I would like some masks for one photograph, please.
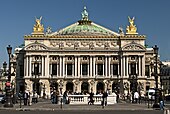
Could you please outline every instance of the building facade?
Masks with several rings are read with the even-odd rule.
[[[126,29],[126,33],[124,33],[123,29],[119,27],[119,32],[117,33],[95,23],[89,19],[88,14],[86,7],[85,6],[82,12],[82,19],[75,23],[62,29],[55,32],[54,33],[50,27],[47,28],[46,33],[41,22],[42,17],[35,20],[35,24],[33,27],[33,31],[31,35],[25,35],[24,38],[25,43],[23,47],[15,49],[15,51],[17,58],[17,79],[16,84],[17,92],[22,91],[26,89],[32,92],[34,91],[41,96],[49,96],[51,91],[58,90],[61,94],[67,90],[71,93],[80,93],[85,94],[88,92],[92,91],[95,93],[99,93],[108,90],[122,94],[126,94],[131,92],[138,91],[143,95],[147,89],[155,87],[155,81],[154,76],[150,75],[154,72],[151,63],[154,62],[154,52],[153,48],[147,48],[145,45],[146,35],[139,35],[137,32],[137,28],[134,22],[134,18],[128,17],[129,21],[129,24]]]

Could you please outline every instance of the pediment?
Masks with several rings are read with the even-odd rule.
[[[128,44],[124,46],[123,46],[122,50],[125,51],[145,51],[145,47],[141,45],[134,42],[133,42],[129,44]]]
[[[37,51],[41,51],[48,50],[47,46],[43,45],[45,44],[35,43],[34,43],[27,45],[25,48],[25,50],[33,51],[36,50]]]

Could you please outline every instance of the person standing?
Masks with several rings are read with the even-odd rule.
[[[134,96],[135,103],[137,103],[139,99],[139,94],[140,93],[136,92],[135,91]]]
[[[25,91],[24,94],[24,105],[27,105],[28,103],[28,92]]]

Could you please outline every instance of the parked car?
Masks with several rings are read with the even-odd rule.
[[[4,104],[5,102],[5,95],[4,94],[0,94],[0,103]]]

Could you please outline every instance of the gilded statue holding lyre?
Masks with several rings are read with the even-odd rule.
[[[127,26],[126,30],[126,34],[139,34],[136,32],[137,30],[136,24],[135,26],[134,23],[135,18],[133,16],[132,20],[128,15],[129,22],[130,24],[131,25]]]
[[[33,28],[33,32],[36,33],[43,33],[44,32],[44,28],[42,24],[41,25],[42,16],[38,19],[37,17],[36,20],[35,19],[36,23]]]

